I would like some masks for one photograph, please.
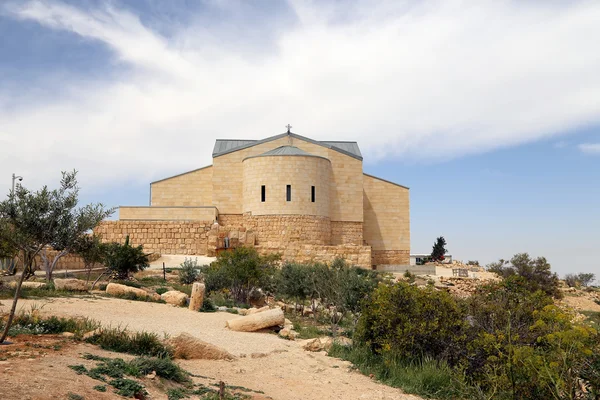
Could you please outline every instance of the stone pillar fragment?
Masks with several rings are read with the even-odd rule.
[[[197,282],[193,284],[189,306],[189,309],[193,311],[199,311],[202,307],[204,299],[205,293],[205,284]]]

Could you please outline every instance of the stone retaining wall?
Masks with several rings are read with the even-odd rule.
[[[370,246],[341,245],[337,246],[313,245],[305,245],[289,244],[284,247],[256,246],[257,251],[261,254],[267,254],[278,253],[282,255],[282,260],[301,263],[314,262],[318,262],[330,264],[337,258],[343,258],[349,263],[364,268],[371,269],[371,250]]]
[[[211,229],[213,222],[209,221],[103,221],[94,231],[102,236],[103,242],[116,242],[123,243],[128,234],[132,245],[143,245],[146,252],[165,254],[178,254],[201,255],[207,254],[208,233]]]
[[[410,257],[410,250],[372,250],[372,265],[409,265]]]

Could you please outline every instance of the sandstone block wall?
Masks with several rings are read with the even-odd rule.
[[[256,234],[256,241],[258,245],[266,245],[272,247],[278,247],[282,245],[292,245],[299,242],[303,244],[320,245],[329,245],[331,241],[331,227],[329,218],[320,216],[282,215],[256,216],[245,214],[243,225]]]
[[[410,227],[409,204],[409,189],[365,174],[363,179],[364,189],[364,241],[375,250],[401,250],[410,251]]]
[[[267,254],[278,253],[282,255],[282,260],[301,263],[318,262],[330,264],[337,258],[343,258],[349,263],[364,268],[371,269],[371,248],[368,246],[361,246],[345,245],[335,246],[313,245],[305,245],[289,244],[284,247],[270,246],[257,246],[256,249],[261,254]]]
[[[119,209],[119,220],[156,220],[167,221],[182,220],[205,221],[214,221],[217,215],[217,211],[215,207],[210,206],[206,207],[177,207],[153,206],[149,207],[145,206],[121,206]]]
[[[410,261],[410,250],[372,250],[372,265],[409,265]]]
[[[353,244],[354,245],[363,245],[363,222],[357,222],[331,221],[331,244],[334,245]]]
[[[249,158],[243,161],[243,212],[250,212],[254,215],[310,215],[329,216],[330,208],[330,187],[331,165],[330,161],[324,158],[307,156],[269,156]],[[291,201],[286,200],[286,186],[291,185]],[[315,186],[315,202],[311,202],[311,186]],[[261,202],[261,188],[264,184],[265,188],[265,201]]]
[[[208,235],[214,221],[103,221],[94,231],[102,236],[103,242],[118,242],[123,243],[128,234],[132,245],[143,245],[145,251],[162,254],[178,254],[201,255],[207,254]]]
[[[210,166],[158,181],[151,184],[151,205],[156,206],[203,206],[212,205],[212,183],[213,167]]]
[[[243,226],[244,221],[243,216],[242,214],[219,214],[218,217],[218,221],[219,225],[226,227],[239,227]]]

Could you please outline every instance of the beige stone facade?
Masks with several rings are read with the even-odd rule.
[[[104,222],[98,230],[106,240],[121,240],[128,235],[133,243],[143,245],[148,251],[166,254],[214,254],[221,247],[254,246],[261,252],[277,251],[290,261],[331,261],[338,256],[363,267],[395,264],[408,265],[410,245],[409,192],[408,188],[363,173],[362,156],[356,142],[319,142],[289,132],[259,141],[241,140],[218,140],[213,151],[213,165],[151,183],[151,204],[147,207],[120,207],[120,221]]]

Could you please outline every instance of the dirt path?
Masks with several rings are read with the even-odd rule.
[[[380,384],[357,372],[349,370],[349,363],[328,356],[323,353],[312,353],[304,351],[298,342],[284,340],[273,334],[232,332],[225,328],[225,320],[238,317],[228,313],[197,313],[163,304],[94,297],[86,298],[61,298],[19,301],[19,309],[28,310],[34,303],[44,314],[67,316],[83,316],[100,321],[103,325],[124,326],[131,330],[144,330],[173,336],[185,332],[222,348],[239,357],[236,361],[185,360],[180,363],[184,368],[193,373],[224,381],[231,385],[242,386],[261,391],[274,399],[312,399],[316,400],[329,399],[419,399],[418,397],[404,394],[399,390]],[[8,304],[4,301],[4,306],[0,306],[0,312],[7,312]]]

